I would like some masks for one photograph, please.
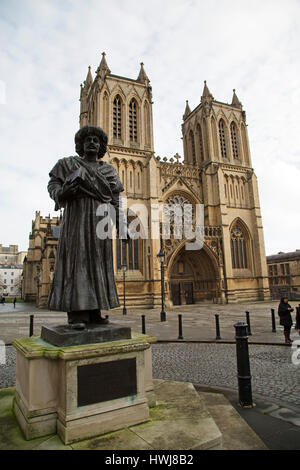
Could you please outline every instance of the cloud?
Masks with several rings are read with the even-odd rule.
[[[101,61],[101,51],[106,51],[108,64],[113,73],[134,78],[139,74],[139,63],[143,61],[153,89],[154,103],[153,108],[156,155],[171,157],[177,152],[182,155],[181,126],[186,98],[192,108],[199,104],[205,78],[215,99],[230,103],[234,87],[246,110],[253,165],[258,177],[267,253],[298,249],[298,235],[300,228],[297,188],[300,169],[298,130],[300,104],[299,75],[300,64],[299,43],[299,26],[300,8],[298,0],[271,0],[244,2],[233,0],[213,0],[209,2],[196,0],[153,0],[149,2],[134,0],[63,0],[2,0],[0,7],[0,36],[3,54],[0,73],[1,95],[5,89],[6,104],[0,104],[1,160],[1,209],[2,221],[0,243],[18,243],[23,250],[28,247],[28,236],[35,210],[41,210],[41,214],[53,213],[53,206],[46,189],[49,171],[59,157],[74,154],[73,138],[78,127],[79,107],[79,85],[85,78],[89,64],[94,72]],[[283,233],[278,223],[284,216],[292,229]]]

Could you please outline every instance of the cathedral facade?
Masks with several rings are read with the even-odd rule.
[[[187,101],[183,116],[182,131],[184,158],[182,162],[178,154],[169,159],[155,156],[153,140],[152,89],[142,63],[137,80],[113,74],[109,68],[104,54],[93,78],[90,66],[80,94],[80,128],[86,124],[100,126],[108,134],[108,151],[103,159],[115,167],[124,186],[129,220],[140,220],[140,225],[147,236],[130,241],[126,247],[115,239],[114,262],[118,290],[121,298],[123,291],[123,275],[122,266],[126,259],[126,297],[128,305],[151,307],[160,304],[161,288],[161,267],[157,255],[162,248],[165,255],[164,268],[164,284],[167,305],[189,304],[205,301],[228,303],[250,300],[264,300],[270,298],[261,214],[256,176],[252,168],[245,113],[234,90],[232,104],[226,104],[214,99],[205,82],[199,106],[191,110]],[[173,226],[167,239],[163,235],[163,225],[160,212],[154,208],[175,203],[183,206],[187,204],[195,210],[198,205],[204,208],[204,243],[200,250],[186,250],[187,239],[176,237]],[[50,274],[45,274],[44,299],[51,283]],[[153,222],[158,223],[160,235],[155,237],[153,233]],[[147,224],[143,213],[143,209],[147,215]]]

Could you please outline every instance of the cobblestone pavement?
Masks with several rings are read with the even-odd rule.
[[[153,377],[159,379],[186,381],[209,387],[221,387],[237,390],[237,370],[235,345],[227,344],[198,344],[171,343],[167,344],[153,344]],[[265,346],[251,345],[249,349],[253,396],[257,395],[283,403],[300,407],[300,365],[293,364],[291,359],[292,349],[275,346]]]
[[[16,353],[14,348],[10,346],[5,348],[5,364],[3,364],[1,360],[0,365],[0,388],[6,388],[15,386],[16,363]],[[0,356],[3,360],[3,353]],[[3,347],[1,345],[1,353]]]
[[[218,344],[171,343],[167,344],[153,344],[153,377],[159,379],[186,381],[213,388],[214,387],[237,390],[236,352],[235,345],[227,344]],[[300,365],[293,364],[291,359],[292,349],[275,346],[266,346],[250,345],[249,349],[253,396],[258,395],[278,402],[282,404],[300,407]],[[6,365],[0,365],[0,388],[15,386],[15,348],[6,346]]]

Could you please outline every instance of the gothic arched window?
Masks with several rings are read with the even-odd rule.
[[[196,156],[195,145],[194,134],[192,130],[190,130],[190,143],[191,147],[192,163],[195,164],[196,164]]]
[[[150,125],[150,113],[149,106],[147,102],[145,102],[144,107],[144,135],[146,147],[151,145],[151,137],[150,130],[151,132]]]
[[[142,253],[142,245],[143,241],[141,238],[131,239],[130,237],[129,242],[125,243],[118,237],[116,241],[117,247],[116,253],[117,263],[117,268],[118,270],[122,269],[122,265],[126,265],[128,270],[137,270],[141,269],[141,258],[140,253]],[[128,215],[128,223],[130,224],[131,220],[134,218]],[[137,230],[141,230],[141,225],[137,225]]]
[[[203,141],[201,125],[198,122],[197,126],[197,130],[199,142],[200,158],[201,161],[204,161],[204,152]]]
[[[121,98],[118,94],[114,99],[113,104],[113,137],[117,139],[121,139],[122,135],[122,102]]]
[[[137,103],[135,99],[134,98],[130,101],[129,106],[129,133],[130,141],[135,142],[137,142]]]
[[[220,119],[219,124],[219,136],[221,152],[222,158],[227,158],[226,140],[225,133],[225,125],[223,119]]]
[[[234,122],[232,122],[230,126],[231,136],[232,150],[234,159],[239,159],[239,151],[238,144],[237,131],[236,126]]]
[[[231,245],[232,265],[233,269],[248,269],[247,241],[247,237],[244,231],[238,221],[231,230]]]
[[[108,95],[106,91],[105,92],[103,96],[103,129],[108,135],[109,123],[109,112]]]

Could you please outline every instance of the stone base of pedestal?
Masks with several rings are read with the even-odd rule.
[[[114,341],[126,339],[131,339],[131,328],[121,325],[110,323],[102,325],[94,324],[88,324],[84,329],[80,330],[72,328],[72,325],[42,326],[41,333],[41,339],[53,345],[61,347],[90,344]]]
[[[144,422],[149,418],[149,408],[148,399],[154,404],[152,391],[151,344],[155,339],[145,335],[132,333],[132,338],[115,341],[77,346],[59,347],[49,344],[37,336],[15,340],[13,344],[17,351],[16,386],[14,405],[15,416],[27,440],[57,432],[65,444],[113,431]]]

